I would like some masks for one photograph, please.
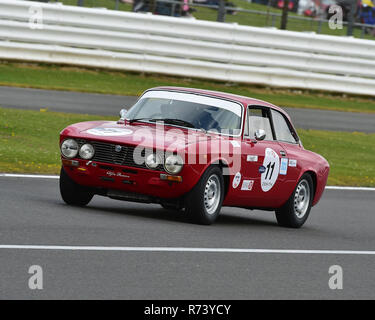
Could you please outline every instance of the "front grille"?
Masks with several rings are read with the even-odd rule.
[[[145,150],[134,152],[137,147],[126,145],[122,145],[96,141],[92,141],[78,140],[79,145],[81,146],[86,143],[89,143],[93,145],[95,150],[95,156],[90,160],[104,163],[111,164],[120,165],[139,168],[147,168],[144,162]],[[154,170],[163,170],[163,166],[160,166]]]
[[[132,153],[130,147],[119,146],[121,147],[120,151],[115,150],[118,145],[110,144],[99,142],[91,142],[95,149],[95,154],[93,159],[92,160],[105,163],[117,164],[118,165],[123,165],[127,154]]]

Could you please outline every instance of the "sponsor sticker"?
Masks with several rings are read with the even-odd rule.
[[[297,160],[293,159],[289,159],[289,166],[292,167],[296,167],[297,165]]]
[[[266,169],[262,164],[259,168],[259,173],[261,173],[261,174],[265,172],[266,170]]]
[[[288,159],[286,158],[281,158],[280,169],[280,170],[279,174],[282,175],[286,175],[287,173],[288,163]]]
[[[276,183],[279,172],[280,162],[278,154],[272,149],[270,148],[266,148],[265,151],[265,155],[263,163],[263,168],[264,166],[265,170],[261,175],[261,187],[264,192],[269,192],[267,191],[271,190],[275,183]]]
[[[254,180],[243,180],[242,187],[241,185],[241,190],[250,191],[252,190],[254,184]]]
[[[233,179],[232,186],[235,190],[238,187],[241,181],[241,173],[239,172],[237,172]]]
[[[120,136],[129,135],[133,133],[133,131],[129,129],[123,128],[112,128],[100,127],[96,127],[98,128],[94,128],[87,130],[86,129],[86,133],[93,135],[100,136]]]
[[[257,162],[258,160],[258,156],[256,155],[247,155],[247,162]]]

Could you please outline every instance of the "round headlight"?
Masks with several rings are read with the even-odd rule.
[[[151,169],[154,169],[158,167],[161,163],[160,156],[154,153],[150,153],[152,154],[147,155],[145,161],[146,166]]]
[[[95,151],[93,146],[90,144],[84,144],[80,149],[79,154],[81,158],[87,160],[91,159],[94,155]]]
[[[183,165],[183,160],[181,156],[177,155],[168,155],[165,160],[164,167],[167,172],[171,174],[175,174],[179,173],[182,169]]]
[[[75,140],[71,139],[66,139],[61,145],[61,152],[64,157],[69,158],[73,158],[77,156],[78,152],[78,148],[79,148],[78,144]]]

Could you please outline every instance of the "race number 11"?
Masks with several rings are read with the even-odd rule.
[[[271,179],[274,171],[275,163],[274,161],[271,165],[271,161],[267,166],[267,170],[265,178],[265,180],[267,179],[270,169],[272,170],[270,175],[269,177],[270,181]]]

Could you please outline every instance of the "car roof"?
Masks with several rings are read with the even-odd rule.
[[[268,102],[261,100],[249,97],[228,93],[224,92],[209,90],[193,88],[181,87],[163,86],[151,88],[146,91],[154,90],[173,91],[178,91],[182,92],[199,94],[206,95],[214,97],[226,99],[234,101],[239,102],[245,106],[250,105],[264,106],[269,107],[278,111],[285,115],[290,122],[290,117],[283,109]]]

